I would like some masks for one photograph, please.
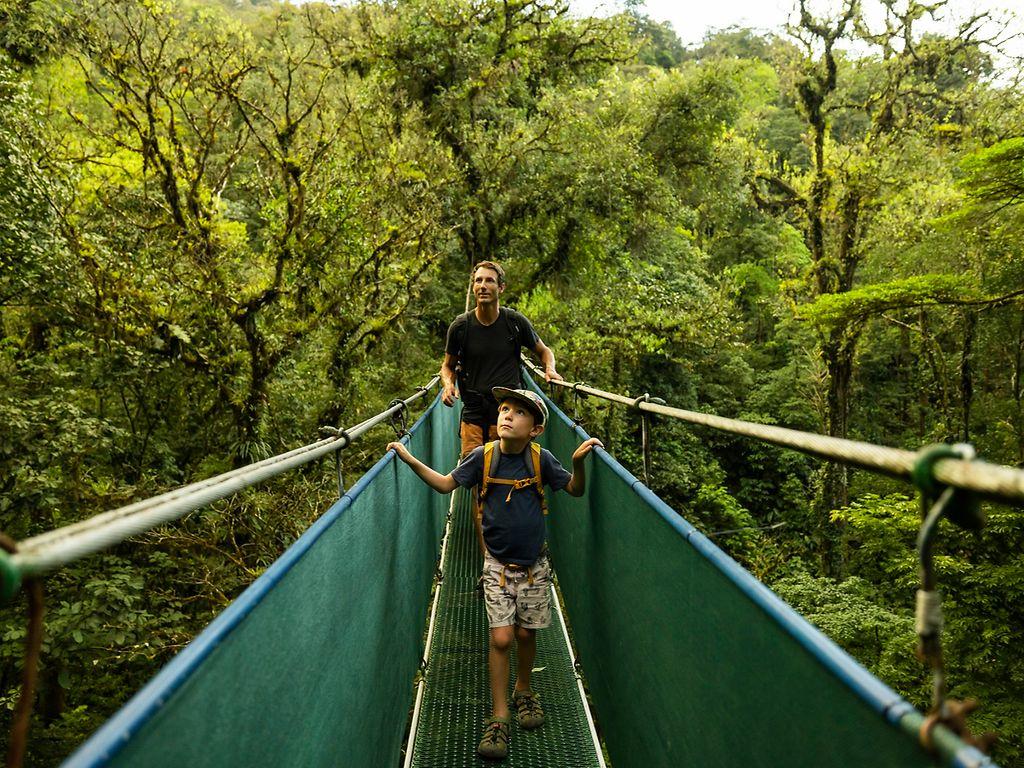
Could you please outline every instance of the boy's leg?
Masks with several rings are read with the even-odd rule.
[[[517,643],[517,677],[515,687],[515,692],[531,692],[531,675],[536,656],[536,630],[515,625],[515,635]]]
[[[485,552],[482,580],[490,629],[488,655],[488,666],[492,699],[492,716],[488,719],[477,751],[480,756],[490,759],[503,759],[508,755],[510,715],[507,696],[510,673],[510,653],[515,634],[514,623],[516,611],[514,596],[504,589],[502,576],[503,568],[489,553]]]
[[[492,700],[492,716],[498,718],[509,718],[507,695],[510,673],[510,653],[514,635],[514,627],[509,626],[491,628],[488,661]]]
[[[536,630],[522,627],[517,625],[515,634],[517,639],[518,672],[512,699],[520,727],[526,730],[534,729],[544,725],[545,715],[537,695],[531,689],[530,681],[536,654]]]
[[[482,577],[486,610],[490,629],[489,638],[488,663],[494,717],[507,717],[509,713],[507,700],[510,671],[510,655],[516,629],[515,625],[517,608],[514,590],[509,589],[504,566],[486,551],[484,560]]]
[[[517,666],[518,672],[512,699],[520,726],[526,730],[539,727],[545,722],[545,716],[537,696],[531,689],[531,676],[536,656],[536,630],[549,626],[551,622],[551,609],[550,594],[552,578],[549,557],[544,553],[525,575],[517,580],[516,598],[517,608],[516,612]]]

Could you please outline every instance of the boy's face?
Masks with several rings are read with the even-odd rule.
[[[506,399],[499,406],[497,425],[499,437],[514,439],[533,439],[543,431],[543,425],[536,425],[534,415],[530,409],[522,403],[514,399]]]

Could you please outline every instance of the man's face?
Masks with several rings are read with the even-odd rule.
[[[481,267],[474,272],[473,285],[473,291],[478,303],[492,303],[496,301],[504,289],[504,285],[499,285],[499,278],[498,274],[495,270],[485,267]]]
[[[498,436],[513,439],[530,439],[539,435],[544,427],[535,425],[535,416],[524,404],[514,399],[508,399],[500,403],[497,422]]]

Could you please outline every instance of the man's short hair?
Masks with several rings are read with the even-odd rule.
[[[475,264],[471,273],[474,278],[477,271],[481,268],[485,268],[490,269],[496,272],[498,277],[498,283],[501,287],[506,284],[505,272],[499,264],[493,261],[485,260]]]

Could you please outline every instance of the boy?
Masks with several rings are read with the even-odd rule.
[[[494,387],[492,391],[499,404],[497,425],[498,445],[476,447],[451,473],[443,476],[415,458],[401,442],[388,444],[429,486],[442,493],[449,493],[459,486],[471,488],[487,480],[483,501],[483,535],[486,546],[483,581],[490,632],[488,662],[493,709],[477,751],[481,756],[500,760],[508,755],[510,715],[506,694],[509,680],[509,656],[513,638],[517,641],[518,674],[512,699],[521,728],[530,729],[543,725],[544,714],[529,682],[536,653],[536,630],[549,626],[551,619],[550,591],[551,575],[545,543],[544,507],[540,489],[532,481],[538,464],[541,482],[556,491],[564,489],[573,496],[581,496],[585,488],[584,459],[594,446],[604,447],[595,437],[583,442],[572,455],[573,473],[567,472],[549,451],[533,447],[532,440],[543,432],[548,414],[542,398],[528,390]],[[489,452],[489,467],[483,461]]]

